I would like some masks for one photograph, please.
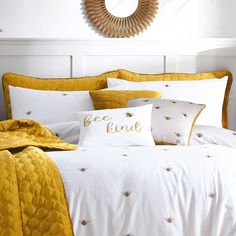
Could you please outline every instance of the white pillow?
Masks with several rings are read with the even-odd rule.
[[[228,129],[218,128],[220,127],[207,126],[198,125],[194,126],[190,143],[190,145],[199,145],[210,144],[227,146],[229,147],[236,148],[236,132]]]
[[[132,82],[124,80],[111,78],[108,79],[108,87],[118,86],[123,85],[129,86],[128,90],[153,90],[161,92],[162,95],[161,98],[166,99],[174,99],[183,101],[187,101],[200,104],[204,104],[207,106],[200,115],[196,123],[197,124],[208,125],[222,127],[222,110],[224,98],[228,77],[226,76],[221,79],[192,80],[190,81],[163,81],[141,82]]]
[[[115,146],[154,146],[155,144],[151,132],[151,119],[152,105],[147,105],[138,107],[128,108],[112,109],[82,112],[78,112],[79,121],[81,125],[80,129],[81,129],[80,135],[79,146],[90,147]]]
[[[152,124],[151,126],[152,130],[152,134],[156,144],[184,145],[188,145],[190,140],[192,129],[196,120],[200,113],[206,106],[202,104],[196,104],[183,101],[164,99],[142,98],[131,100],[127,103],[129,107],[133,107],[142,105],[147,104],[153,104],[152,120]]]
[[[12,113],[12,119],[18,119],[23,118],[36,120],[38,122],[42,124],[48,124],[60,122],[72,121],[77,120],[76,111],[81,110],[93,110],[93,103],[88,91],[50,91],[29,89],[9,86],[10,97]]]
[[[44,125],[49,129],[57,136],[61,139],[69,143],[76,144],[78,143],[80,135],[80,126],[79,121],[69,121],[67,122],[63,122]]]

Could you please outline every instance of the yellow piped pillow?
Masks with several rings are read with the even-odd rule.
[[[10,99],[9,86],[24,88],[39,90],[60,91],[78,91],[95,90],[102,89],[107,87],[107,78],[111,78],[118,77],[118,71],[112,71],[96,76],[92,76],[72,78],[37,78],[21,75],[10,73],[4,73],[2,81],[3,85],[3,89],[5,102],[7,114],[7,118],[10,119],[12,118],[11,104]]]
[[[93,101],[94,107],[96,110],[103,109],[123,108],[127,107],[127,105],[128,101],[132,99],[143,98],[159,98],[161,97],[161,93],[156,91],[146,90],[102,90],[98,91],[90,91],[90,95]]]

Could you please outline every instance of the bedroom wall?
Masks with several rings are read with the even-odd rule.
[[[0,28],[4,31],[0,33],[0,37],[15,38],[21,37],[26,38],[67,38],[90,39],[104,39],[90,25],[86,19],[83,9],[83,0],[23,0],[19,1],[13,0],[0,0]],[[200,37],[207,38],[232,38],[236,37],[236,28],[233,26],[236,21],[236,16],[235,12],[236,6],[236,0],[159,0],[160,5],[157,16],[151,27],[137,38],[146,39],[157,39],[196,38]]]

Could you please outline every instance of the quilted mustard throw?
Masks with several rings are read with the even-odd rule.
[[[67,143],[58,138],[58,137],[49,130],[42,125],[32,120],[22,119],[18,120],[8,120],[0,122],[0,150],[4,150],[15,149],[23,148],[29,146],[33,146],[42,148],[46,149],[63,150],[76,150],[77,146]]]
[[[35,235],[56,236],[72,236],[73,232],[66,201],[64,189],[60,174],[54,162],[38,147],[50,149],[69,150],[75,150],[76,146],[65,143],[41,125],[31,120],[9,120],[0,122],[0,235],[13,236],[31,236]],[[16,153],[19,148],[24,149]],[[14,154],[10,153],[13,149]]]

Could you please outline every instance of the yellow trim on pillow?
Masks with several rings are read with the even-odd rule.
[[[123,69],[119,69],[118,71],[119,75],[117,78],[123,79],[129,81],[137,82],[154,81],[168,81],[195,80],[216,79],[216,78],[220,79],[225,76],[228,76],[228,80],[226,89],[225,94],[224,101],[222,109],[222,125],[224,128],[228,128],[228,107],[229,95],[233,79],[232,73],[226,70],[213,71],[209,72],[199,73],[175,73],[153,74],[141,74],[133,72],[128,71]],[[115,77],[111,77],[109,78],[113,78]]]
[[[112,77],[118,77],[118,71],[111,71],[101,75],[88,77],[68,78],[36,78],[23,75],[19,75],[11,73],[5,73],[2,80],[4,96],[7,114],[7,118],[10,119],[12,118],[11,105],[10,101],[9,86],[19,87],[32,89],[43,90],[66,91],[76,91],[91,90],[95,90],[102,89],[107,87],[107,78]]]
[[[160,98],[162,94],[156,91],[144,90],[101,90],[99,91],[90,91],[90,96],[92,97],[95,110],[104,109],[123,108],[127,107],[127,105],[128,101],[132,99],[143,98]]]

